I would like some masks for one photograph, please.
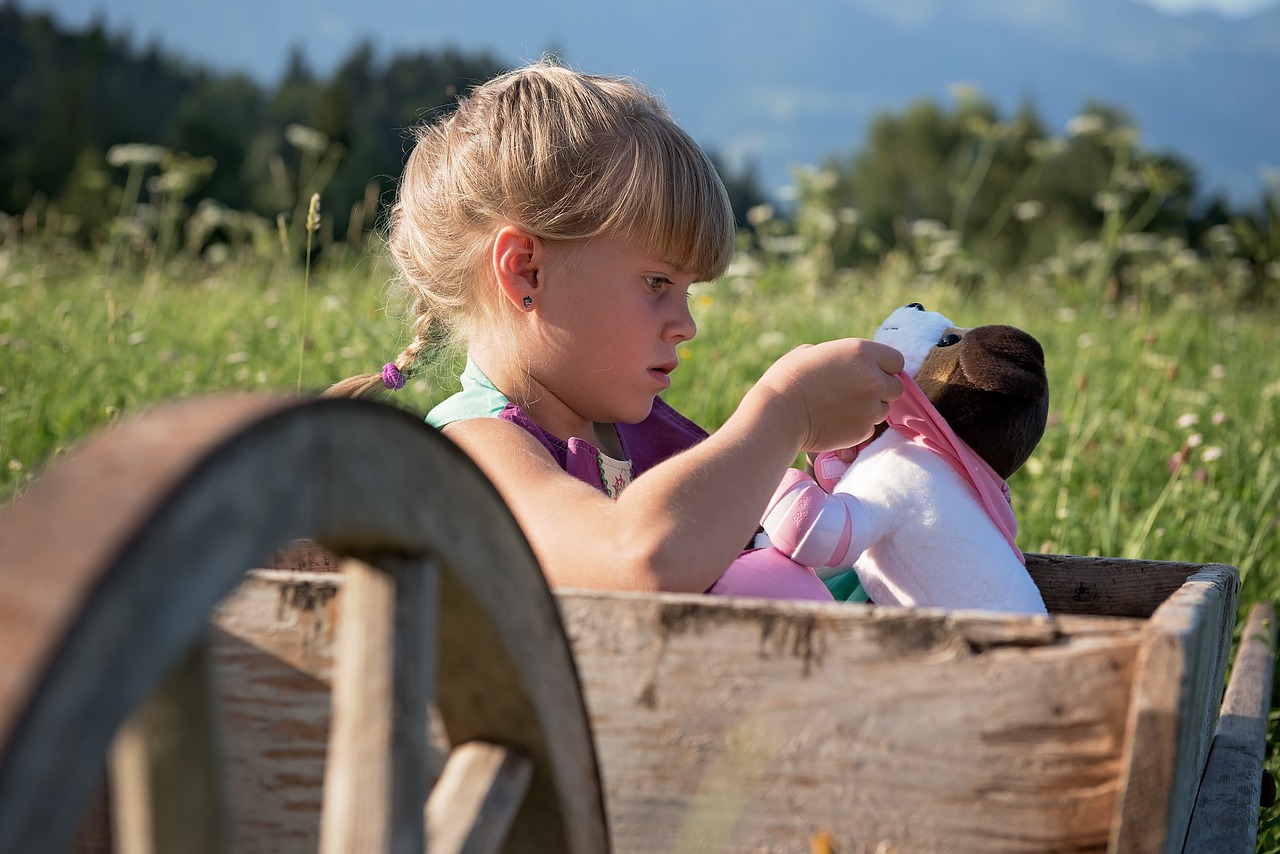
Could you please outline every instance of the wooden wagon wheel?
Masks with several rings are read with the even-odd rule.
[[[308,401],[240,396],[192,400],[161,409],[95,438],[51,470],[0,517],[0,852],[64,851],[99,779],[110,740],[127,716],[192,649],[201,649],[210,612],[252,566],[294,539],[312,538],[345,560],[346,583],[321,831],[322,851],[474,850],[600,852],[609,849],[602,792],[580,686],[555,604],[526,542],[498,495],[457,448],[411,416],[384,405],[354,401]],[[454,750],[434,790],[427,763],[427,708],[434,700]],[[475,817],[478,806],[504,811],[511,819]]]

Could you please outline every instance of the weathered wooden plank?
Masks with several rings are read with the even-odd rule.
[[[1201,781],[1184,849],[1185,854],[1252,854],[1256,847],[1258,809],[1261,795],[1263,762],[1265,758],[1268,717],[1270,709],[1277,633],[1275,608],[1269,601],[1253,604],[1248,614],[1228,684],[1217,729]]]
[[[1220,705],[1224,675],[1229,658],[1239,579],[1234,566],[1208,565],[1197,572],[1155,612],[1144,628],[1129,715],[1128,732],[1110,848],[1113,852],[1181,851]]]
[[[502,851],[511,825],[524,799],[533,771],[533,764],[527,757],[506,747],[482,742],[470,742],[460,746],[452,752],[427,805],[428,849],[433,854],[497,854]]]
[[[1142,625],[1139,621],[1083,618],[1021,618],[853,607],[720,601],[691,597],[564,593],[559,600],[573,642],[597,740],[616,851],[805,851],[811,835],[828,828],[836,851],[874,851],[883,841],[901,851],[1001,851],[1102,850],[1107,842],[1115,799],[1133,666]]]

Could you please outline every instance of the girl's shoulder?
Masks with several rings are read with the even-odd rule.
[[[460,377],[461,389],[432,408],[426,416],[427,423],[438,430],[452,423],[475,418],[497,418],[509,404],[508,398],[494,386],[469,358],[466,366]]]

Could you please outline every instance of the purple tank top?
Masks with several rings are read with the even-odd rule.
[[[650,415],[638,424],[615,424],[625,458],[632,462],[633,478],[678,452],[693,446],[706,437],[707,433],[659,398],[655,398]],[[567,442],[543,430],[516,404],[508,402],[497,416],[523,428],[540,441],[567,473],[604,491],[601,481],[597,448],[585,441],[572,436]]]

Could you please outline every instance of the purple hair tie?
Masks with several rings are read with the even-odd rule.
[[[382,380],[386,388],[392,390],[397,390],[402,388],[406,385],[406,380],[404,376],[394,363],[388,363],[383,366],[382,373]]]

